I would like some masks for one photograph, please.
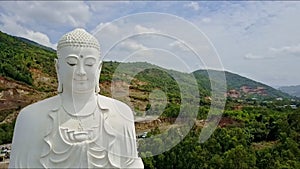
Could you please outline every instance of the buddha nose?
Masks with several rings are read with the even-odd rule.
[[[86,74],[86,73],[82,65],[80,65],[78,70],[77,71],[77,75],[81,76],[85,76]]]

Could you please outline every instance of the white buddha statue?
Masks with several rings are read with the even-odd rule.
[[[133,114],[129,106],[121,102],[98,94],[99,90],[99,79],[102,62],[100,58],[100,47],[96,38],[82,29],[77,29],[64,35],[58,43],[56,66],[59,82],[58,95],[35,103],[24,108],[20,113],[17,119],[13,139],[11,157],[9,167],[12,168],[144,168],[142,160],[138,157]]]

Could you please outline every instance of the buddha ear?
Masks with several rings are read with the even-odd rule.
[[[100,78],[100,74],[102,67],[102,62],[103,64],[102,60],[99,64],[98,69],[97,71],[100,72],[96,74],[96,76],[95,81],[96,79],[95,86],[95,93],[99,93],[100,91],[99,82]]]
[[[101,61],[98,68],[101,72],[103,62]]]
[[[62,93],[63,91],[63,85],[59,75],[59,66],[58,61],[59,63],[58,59],[53,60],[55,61],[55,67],[57,75],[58,83],[58,88],[57,89],[58,93]]]
[[[58,63],[58,59],[54,59],[56,72],[58,75],[58,70],[59,68]]]

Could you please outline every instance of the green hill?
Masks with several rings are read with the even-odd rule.
[[[283,86],[279,88],[279,90],[293,96],[295,96],[299,98],[300,98],[300,85],[295,85],[297,86]]]
[[[218,168],[222,169],[233,168],[300,168],[300,162],[300,138],[300,109],[295,109],[289,106],[290,102],[290,96],[266,85],[230,72],[225,72],[228,97],[233,98],[227,100],[224,112],[216,129],[208,140],[203,143],[199,143],[199,137],[204,128],[209,128],[211,123],[217,119],[213,115],[206,120],[210,104],[210,94],[211,84],[220,84],[221,79],[216,78],[211,82],[208,74],[219,74],[223,72],[212,70],[198,70],[190,74],[162,68],[145,62],[131,63],[123,63],[106,61],[103,66],[100,81],[101,94],[108,96],[113,96],[125,102],[130,102],[133,109],[138,116],[143,114],[164,117],[149,123],[141,124],[148,132],[147,139],[138,138],[138,150],[146,168]],[[57,81],[54,65],[55,51],[31,41],[21,38],[10,36],[0,31],[0,144],[10,143],[13,135],[14,123],[19,111],[25,106],[56,94]],[[199,100],[196,94],[199,94],[201,103],[197,115],[197,119],[193,119],[192,129],[188,130],[183,122],[173,125],[184,100],[190,101],[183,106],[186,113],[190,113],[193,106],[189,104]],[[183,139],[176,146],[161,154],[151,156],[156,151],[166,149],[179,139]],[[272,99],[258,103],[255,99],[252,103],[244,100],[255,97],[261,99]],[[156,110],[161,108],[165,111],[161,114]],[[113,94],[111,87],[117,87]],[[123,89],[129,88],[129,94]],[[182,99],[181,90],[185,91]],[[275,100],[281,96],[283,100]],[[151,103],[151,99],[154,100],[155,105]],[[184,139],[182,133],[187,133]],[[124,98],[124,94],[130,96]],[[300,103],[296,102],[297,108]]]
[[[199,70],[190,74],[166,69],[144,62],[130,63],[104,62],[100,78],[101,86],[101,93],[108,96],[112,96],[110,89],[112,78],[116,84],[118,80],[123,82],[130,86],[131,100],[129,101],[136,103],[137,110],[144,110],[148,103],[148,99],[149,93],[153,90],[158,89],[166,93],[168,99],[175,103],[180,104],[180,89],[186,91],[185,95],[192,98],[195,92],[192,89],[198,88],[201,99],[210,95],[211,83],[209,79],[208,72],[213,73],[220,73],[219,71],[211,70]],[[56,52],[52,49],[41,45],[35,42],[23,38],[11,36],[4,33],[0,32],[0,76],[4,77],[16,83],[22,83],[36,93],[41,92],[47,97],[55,94],[57,85],[56,74],[54,64],[54,60],[56,57]],[[263,84],[230,72],[225,72],[227,87],[228,90],[235,90],[241,93],[241,98],[253,97],[268,98],[282,97],[289,98],[289,95],[285,94],[280,91]],[[253,92],[245,93],[240,92],[243,86],[253,89],[259,88],[263,88],[263,94]],[[41,98],[41,94],[31,94],[32,100],[37,100]],[[122,73],[116,77],[116,69]],[[11,86],[2,85],[3,90]],[[214,83],[219,83],[217,78]],[[197,83],[194,82],[195,78]]]
[[[55,52],[55,50],[49,47],[44,46],[38,43],[28,39],[21,37],[15,37],[19,39],[21,39],[19,40],[26,42],[24,43],[32,44],[30,45],[36,46],[43,49],[47,50],[51,52]]]
[[[181,95],[180,91],[185,91],[184,99],[196,100],[200,98],[195,98],[196,94],[200,97],[202,103],[210,104],[204,100],[208,96],[210,96],[211,82],[209,79],[208,72],[212,73],[222,73],[214,70],[199,70],[190,74],[162,68],[145,62],[131,63],[104,62],[100,79],[101,94],[109,96],[112,96],[111,90],[111,86],[121,84],[130,86],[129,94],[129,98],[116,98],[131,104],[136,112],[143,112],[150,107],[149,97],[152,91],[162,91],[166,96],[168,103],[164,115],[173,117],[177,115],[178,111],[173,111],[172,107],[179,107],[182,101]],[[56,52],[52,49],[41,45],[37,43],[24,38],[16,37],[0,32],[0,77],[4,79],[0,85],[0,90],[3,94],[3,99],[6,99],[2,106],[3,110],[0,119],[4,119],[13,112],[18,112],[17,108],[21,108],[28,104],[56,94],[57,81],[54,63],[56,56]],[[283,93],[266,85],[238,75],[230,72],[225,72],[227,87],[228,90],[235,90],[240,93],[240,99],[245,99],[255,97],[263,100],[269,98],[276,98],[278,97],[289,98],[289,95]],[[244,86],[254,89],[259,88],[263,88],[263,94],[251,93],[243,93],[240,88]],[[199,93],[195,93],[195,88],[199,90]],[[5,93],[13,93],[12,97]],[[217,78],[214,83],[219,84]],[[121,74],[116,73],[120,70]]]
[[[129,98],[118,98],[123,101],[133,103],[133,107],[137,112],[144,111],[149,108],[149,96],[153,90],[157,90],[162,91],[166,95],[168,102],[167,108],[179,106],[182,101],[180,92],[185,91],[184,99],[200,99],[194,97],[199,95],[202,101],[205,97],[210,96],[211,82],[207,73],[216,74],[223,72],[212,70],[198,70],[190,74],[172,70],[168,70],[146,62],[122,63],[108,61],[104,63],[100,79],[100,83],[101,93],[108,96],[112,96],[111,90],[111,86],[116,85],[125,85],[130,86]],[[11,36],[4,33],[0,32],[0,76],[10,82],[1,84],[1,91],[7,91],[16,88],[19,90],[26,88],[27,92],[16,92],[19,98],[31,98],[29,99],[22,99],[28,101],[27,103],[33,102],[46,97],[56,94],[57,83],[54,62],[56,55],[55,51],[51,48],[45,47],[35,42],[23,38]],[[228,90],[234,90],[240,93],[239,97],[242,99],[256,97],[263,99],[268,98],[276,98],[278,97],[289,98],[290,96],[280,91],[263,84],[230,72],[225,72],[227,87]],[[242,92],[242,87],[251,88],[250,92]],[[165,116],[176,116],[176,113],[166,113]],[[215,84],[221,83],[218,79],[214,79]],[[200,92],[195,94],[195,88]],[[21,107],[27,104],[23,103]],[[19,85],[12,85],[14,83]]]
[[[250,97],[250,96],[254,97],[267,98],[275,98],[279,97],[288,98],[292,98],[289,95],[262,83],[258,82],[231,72],[225,71],[225,74],[227,86],[227,90],[232,90],[241,91],[241,87],[246,87],[251,90],[253,91],[258,88],[263,88],[263,92],[266,94],[257,94],[254,92],[249,92],[249,94],[246,94],[245,97]],[[194,72],[194,75],[200,79],[202,80],[198,84],[204,85],[206,89],[210,89],[209,85],[208,87],[209,81],[204,78],[209,78],[208,71],[211,73],[217,72],[221,72],[220,71],[212,70],[198,70]]]
[[[12,79],[26,83],[29,85],[33,85],[33,79],[32,70],[38,70],[50,76],[55,76],[55,70],[53,66],[53,61],[56,56],[55,52],[45,48],[42,48],[38,45],[34,45],[31,41],[18,38],[18,37],[11,36],[4,33],[0,32],[0,75],[6,77],[12,78]]]

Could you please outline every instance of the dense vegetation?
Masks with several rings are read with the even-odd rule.
[[[54,51],[49,49],[45,49],[35,45],[32,45],[32,43],[26,43],[25,41],[21,41],[19,38],[7,35],[7,34],[0,32],[0,75],[4,76],[9,77],[18,81],[24,82],[32,86],[33,81],[32,76],[30,69],[38,69],[49,74],[53,76],[55,75],[55,70],[53,66],[53,62],[56,55]]]
[[[286,95],[267,86],[230,73],[226,73],[227,83],[230,84],[229,88],[238,88],[249,83],[253,88],[259,85],[267,88],[267,92],[272,92],[271,96],[264,98],[267,99],[273,98],[273,102],[252,101],[240,103],[233,99],[228,99],[223,117],[231,119],[235,122],[224,127],[218,127],[210,138],[204,143],[199,143],[199,137],[202,127],[195,125],[180,143],[173,148],[167,147],[178,141],[180,134],[188,127],[181,126],[162,131],[157,128],[148,133],[148,140],[143,139],[139,139],[139,152],[144,162],[146,168],[222,168],[226,169],[231,168],[241,169],[246,168],[300,168],[300,146],[298,142],[300,141],[300,109],[295,110],[288,107],[283,108],[284,105],[295,104]],[[146,93],[158,88],[164,91],[168,97],[169,103],[161,116],[166,117],[177,117],[179,110],[180,103],[179,90],[175,80],[170,76],[171,72],[153,68],[140,71],[145,63],[130,65],[122,70],[127,74],[131,72],[139,72],[134,78],[147,83],[137,85],[133,79],[130,89],[135,89]],[[199,91],[202,96],[208,96],[210,92],[207,92],[210,87],[209,82],[205,74],[194,72],[199,87]],[[209,110],[210,102],[201,98],[201,106],[198,112],[198,120],[205,119]],[[104,72],[111,75],[119,65],[119,63],[109,62],[104,67]],[[275,97],[284,97],[284,101],[276,101]],[[156,155],[161,149],[168,149],[164,153]],[[182,79],[188,76],[187,74],[178,75]],[[105,80],[111,80],[114,78],[103,79],[110,76],[105,76],[100,79]],[[233,109],[237,106],[242,106],[243,108],[239,110]],[[145,97],[145,102],[149,100]],[[117,78],[122,79],[122,77]]]
[[[289,95],[273,88],[262,83],[254,81],[239,75],[229,72],[225,71],[225,74],[227,86],[228,90],[233,89],[237,90],[241,88],[239,87],[246,86],[247,86],[251,88],[255,88],[259,86],[260,87],[264,87],[269,96],[266,96],[270,98],[279,97],[290,97]],[[194,75],[197,76],[201,77],[205,79],[205,78],[209,77],[208,71],[210,73],[218,72],[220,71],[210,70],[209,71],[203,70],[199,70],[194,72]],[[201,85],[207,86],[207,81],[205,85],[205,83],[201,83]]]
[[[162,148],[163,143],[167,143],[171,140],[157,138],[152,134],[161,134],[158,130],[154,130],[149,134],[151,138],[155,139],[156,144],[150,145],[143,144],[143,140],[140,140],[139,150],[144,162],[146,168],[212,168],[236,169],[259,168],[267,169],[284,168],[300,168],[300,109],[296,110],[288,110],[284,112],[263,108],[249,107],[239,111],[226,111],[224,116],[232,118],[238,121],[237,124],[228,126],[223,128],[219,127],[215,130],[211,138],[203,143],[199,143],[199,135],[201,130],[196,125],[183,140],[175,147],[170,150],[158,155],[151,157],[151,152],[144,150],[149,146],[153,146],[149,148],[154,151],[158,147]],[[172,132],[180,132],[180,130],[173,128],[162,134],[168,136]]]
[[[0,145],[3,144],[11,143],[13,135],[13,133],[15,122],[11,123],[8,123],[0,124]]]
[[[243,84],[254,88],[258,86],[266,87],[268,95],[268,102],[254,100],[240,102],[240,101],[228,98],[223,116],[233,122],[218,127],[210,138],[204,143],[199,143],[199,136],[203,126],[192,124],[192,130],[187,129],[184,125],[174,126],[169,129],[161,130],[157,128],[153,129],[146,137],[154,143],[148,146],[143,139],[139,139],[139,152],[144,162],[146,168],[234,168],[238,169],[249,168],[300,168],[300,109],[293,109],[285,105],[300,103],[291,101],[290,97],[270,87],[232,73],[225,72],[227,81],[228,89],[239,89]],[[200,70],[190,74],[163,69],[148,63],[132,63],[104,62],[100,79],[101,85],[101,94],[112,96],[109,90],[111,82],[123,81],[130,86],[130,98],[134,105],[134,111],[139,112],[146,111],[147,115],[159,115],[163,117],[173,118],[178,116],[183,99],[187,99],[191,103],[199,101],[195,96],[192,79],[196,77],[196,84],[200,97],[200,106],[197,116],[198,121],[205,119],[210,108],[210,100],[205,98],[210,95],[211,84],[206,70]],[[17,81],[26,83],[33,88],[38,90],[40,86],[33,86],[32,69],[39,69],[50,77],[55,78],[54,62],[55,52],[30,41],[10,36],[0,32],[0,75]],[[162,115],[150,103],[150,97],[152,90],[162,91],[167,102]],[[0,124],[0,144],[10,143],[12,138],[14,122]],[[7,116],[9,110],[0,111],[0,122]],[[192,111],[190,104],[183,105],[186,115]],[[165,153],[151,156],[161,149],[169,149]],[[184,139],[174,147],[167,147],[177,140]],[[183,131],[190,131],[184,138],[173,137],[180,136]],[[180,88],[185,90],[185,98],[180,97]],[[284,101],[276,101],[275,97],[283,97]],[[121,67],[121,73],[116,72]],[[184,85],[177,85],[181,81]]]

